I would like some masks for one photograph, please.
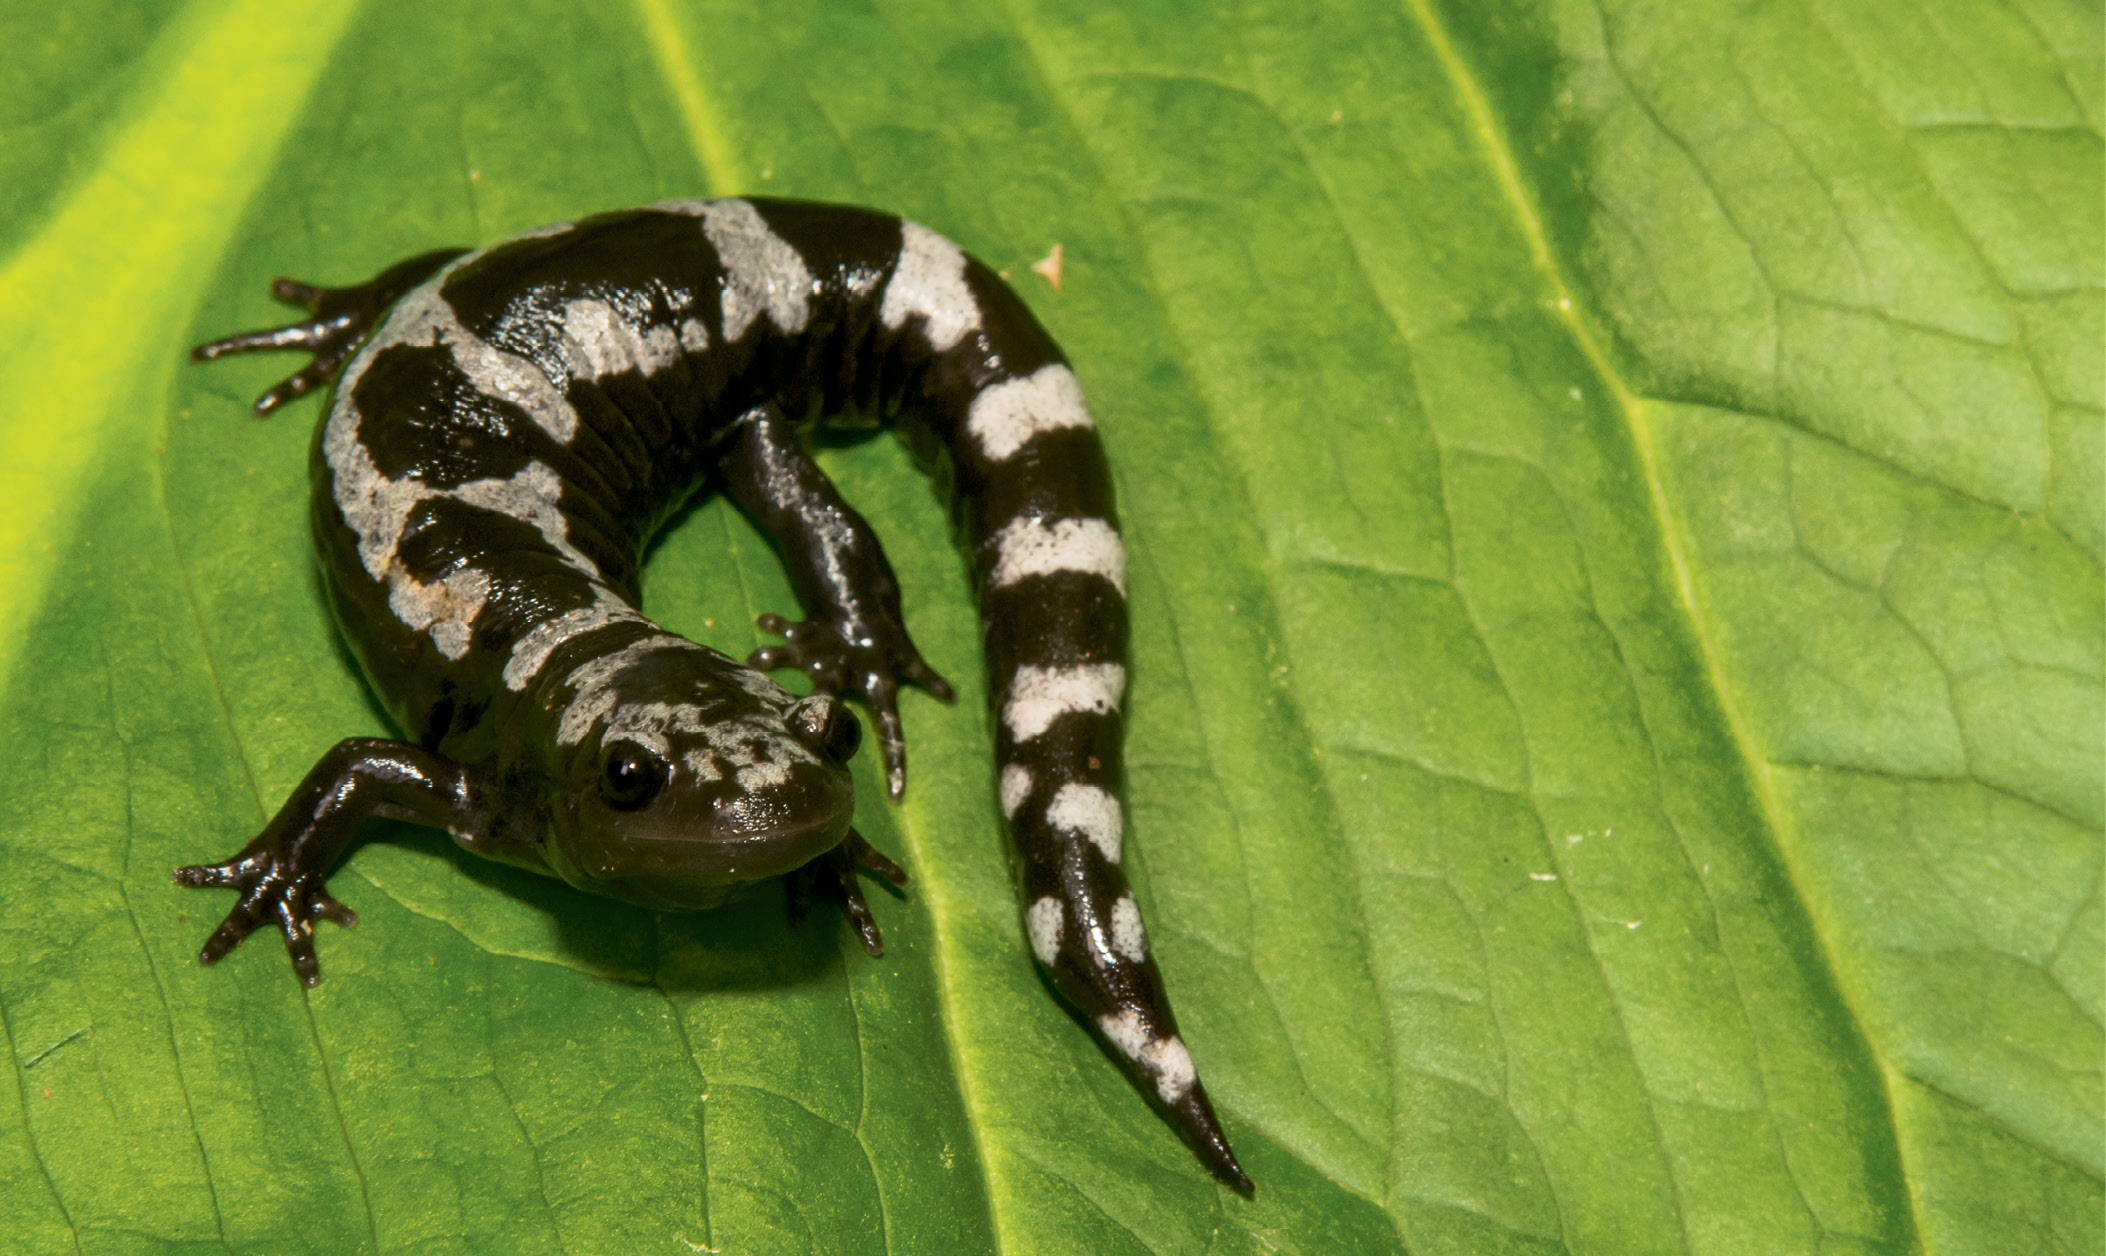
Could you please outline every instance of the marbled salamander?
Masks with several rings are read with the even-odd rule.
[[[757,880],[790,874],[794,904],[821,881],[839,890],[870,954],[882,943],[856,882],[859,868],[904,885],[905,874],[850,828],[857,723],[841,696],[869,703],[892,797],[905,788],[897,689],[906,680],[951,700],[904,630],[896,580],[874,534],[799,445],[799,433],[822,417],[894,424],[948,493],[978,591],[999,769],[997,796],[1015,848],[1031,948],[1059,991],[1083,1011],[1219,1178],[1249,1191],[1180,1040],[1120,861],[1127,633],[1124,555],[1106,460],[1073,373],[1025,304],[983,265],[925,226],[860,209],[790,200],[674,201],[535,230],[482,250],[426,253],[346,290],[277,280],[274,293],[311,311],[310,321],[201,345],[193,357],[297,346],[315,359],[258,399],[258,414],[325,385],[355,348],[312,446],[312,520],[324,583],[345,638],[408,740],[348,739],[325,754],[259,835],[228,861],[177,870],[181,885],[237,887],[243,896],[200,952],[210,964],[267,921],[281,930],[300,980],[317,981],[313,920],[355,921],[323,884],[369,815],[446,829],[464,849],[655,909],[709,908]],[[642,547],[697,489],[725,491],[777,543],[809,619],[759,621],[786,639],[740,662],[662,630],[637,610]],[[814,695],[798,700],[758,670],[793,665],[811,674]]]

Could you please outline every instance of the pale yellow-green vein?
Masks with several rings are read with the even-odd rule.
[[[24,632],[60,562],[87,479],[124,443],[151,432],[171,374],[181,361],[181,337],[197,295],[356,6],[309,0],[225,0],[196,6],[170,25],[142,63],[134,93],[66,201],[0,272],[0,393],[8,407],[0,422],[0,638],[0,690],[4,688]]]

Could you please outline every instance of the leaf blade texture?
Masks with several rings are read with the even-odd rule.
[[[0,1021],[0,1228],[21,1251],[1456,1252],[2085,1252],[2102,1247],[2102,878],[2102,92],[2098,11],[2057,3],[1249,5],[1226,11],[1038,0],[971,9],[908,0],[309,5],[0,6],[0,181]],[[386,732],[317,599],[304,517],[313,401],[259,424],[243,410],[279,363],[180,364],[184,345],[271,319],[271,274],[345,282],[409,253],[667,196],[748,193],[872,203],[931,224],[1009,274],[1073,358],[1110,449],[1132,554],[1131,871],[1192,1050],[1260,1193],[1247,1203],[1215,1187],[1032,972],[998,841],[975,621],[941,507],[904,451],[882,441],[821,455],[900,567],[912,629],[961,701],[906,704],[914,783],[896,808],[861,766],[858,827],[913,869],[876,963],[826,914],[792,931],[775,890],[706,916],[653,916],[467,859],[433,834],[385,829],[332,879],[364,924],[322,939],[327,982],[301,992],[266,938],[204,971],[191,958],[217,908],[166,870],[234,848],[337,738]],[[678,630],[742,655],[754,614],[796,606],[765,539],[717,501],[691,511],[654,551],[645,607]],[[1030,268],[1060,244],[1058,292]]]

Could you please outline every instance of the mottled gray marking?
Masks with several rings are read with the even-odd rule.
[[[650,622],[603,585],[594,583],[594,601],[591,606],[575,609],[537,624],[515,642],[502,676],[505,686],[512,691],[522,691],[540,671],[554,651],[576,637],[616,623],[646,623]]]
[[[679,346],[675,330],[661,325],[638,331],[609,303],[594,299],[575,299],[564,306],[562,347],[568,374],[574,379],[595,380],[633,370],[649,377],[671,365],[678,358]]]
[[[337,387],[330,420],[332,426],[348,407],[358,381],[378,352],[395,345],[426,346],[445,345],[465,377],[484,395],[516,406],[558,442],[567,444],[575,434],[578,418],[559,387],[528,360],[490,345],[466,329],[439,289],[452,270],[480,255],[472,254],[448,265],[434,278],[407,295],[347,367]]]
[[[988,578],[989,588],[1002,588],[1034,575],[1070,572],[1100,576],[1110,582],[1123,597],[1125,590],[1126,557],[1121,537],[1108,521],[1094,518],[1064,519],[1051,522],[1032,517],[1014,519],[991,538],[997,557]]]
[[[1054,721],[1067,713],[1081,711],[1107,715],[1117,710],[1125,682],[1125,669],[1119,664],[1086,664],[1065,668],[1050,668],[1027,664],[1017,670],[1001,715],[1016,742],[1029,741],[1046,731]]]
[[[1118,799],[1098,786],[1071,782],[1061,786],[1047,807],[1047,821],[1066,836],[1086,839],[1093,843],[1110,863],[1117,864],[1121,858],[1123,835],[1122,811]]]
[[[1099,1017],[1098,1024],[1108,1039],[1129,1058],[1135,1060],[1155,1081],[1159,1096],[1164,1102],[1173,1104],[1182,1100],[1196,1082],[1196,1072],[1185,1047],[1176,1036],[1153,1039],[1139,1009],[1128,1008],[1116,1014]]]
[[[397,566],[388,572],[389,604],[391,611],[412,630],[428,631],[436,647],[449,660],[459,660],[470,646],[472,622],[489,596],[490,582],[487,572],[471,567],[457,569],[433,584],[421,584]]]
[[[1033,777],[1029,769],[1016,763],[1003,766],[999,781],[999,795],[1005,818],[1013,819],[1032,789]]]
[[[357,408],[342,396],[324,431],[323,453],[332,473],[333,496],[348,525],[358,534],[361,563],[376,580],[384,579],[396,560],[398,547],[409,513],[419,502],[446,497],[509,516],[534,526],[565,563],[596,581],[601,574],[595,564],[569,542],[566,519],[557,506],[562,484],[553,470],[537,459],[509,478],[485,478],[442,490],[412,477],[393,481],[379,472],[357,434]]]
[[[556,741],[562,745],[574,745],[584,740],[595,724],[612,710],[620,699],[614,688],[622,673],[634,663],[649,654],[666,649],[702,650],[701,646],[670,634],[662,634],[635,642],[619,650],[590,659],[570,672],[563,682],[575,692],[559,721]]]
[[[885,290],[878,315],[886,328],[897,331],[911,315],[924,317],[923,332],[938,353],[949,349],[982,324],[982,313],[964,280],[967,258],[956,244],[919,223],[901,221],[902,245],[898,264]]]
[[[700,737],[705,744],[679,756],[699,781],[720,781],[728,770],[741,790],[749,794],[786,783],[795,764],[819,764],[819,759],[791,735],[778,717],[748,713],[729,719],[711,719],[705,708],[696,704],[653,702],[618,704],[607,724],[602,741],[632,741],[669,760],[676,757],[671,745],[672,733]]]
[[[446,497],[531,524],[566,563],[596,581],[601,577],[596,565],[568,541],[567,522],[556,504],[562,488],[552,469],[536,460],[508,479],[488,478],[441,490],[411,476],[398,480],[382,475],[362,442],[355,387],[378,354],[396,346],[448,346],[457,366],[482,394],[518,407],[555,439],[567,442],[575,432],[578,417],[558,390],[532,363],[491,346],[465,329],[439,289],[447,274],[479,255],[471,254],[448,265],[433,279],[407,295],[345,370],[323,431],[322,452],[331,473],[332,495],[348,526],[357,534],[360,561],[372,578],[388,585],[391,610],[411,629],[431,632],[435,645],[450,659],[465,654],[473,622],[489,590],[488,575],[472,568],[454,572],[433,586],[420,583],[397,569],[398,550],[409,515],[420,502]]]
[[[1051,967],[1057,960],[1063,932],[1063,914],[1061,902],[1053,896],[1044,896],[1031,903],[1026,913],[1027,931],[1034,954],[1042,964]]]
[[[799,699],[765,674],[754,669],[733,663],[728,672],[734,682],[750,694],[778,711],[785,711]]]
[[[988,461],[1001,462],[1013,456],[1040,432],[1074,428],[1089,429],[1094,427],[1078,383],[1069,367],[1052,363],[1027,376],[1006,380],[984,389],[969,405],[966,427]]]
[[[1113,952],[1129,962],[1138,963],[1145,959],[1147,951],[1146,933],[1134,897],[1129,893],[1123,895],[1114,903],[1110,925],[1110,945]]]
[[[773,233],[757,210],[746,200],[728,199],[715,201],[666,202],[657,207],[696,215],[724,270],[721,332],[727,343],[740,340],[763,313],[786,335],[801,332],[809,321],[814,279],[799,252]]]

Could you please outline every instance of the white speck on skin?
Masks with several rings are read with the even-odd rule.
[[[1028,665],[1018,668],[1002,713],[1003,722],[1017,742],[1029,741],[1045,732],[1057,718],[1072,712],[1111,713],[1117,710],[1125,682],[1125,669],[1119,664],[1085,664],[1060,669]]]
[[[772,232],[758,211],[746,200],[728,199],[716,201],[666,203],[700,215],[704,232],[716,252],[725,273],[722,295],[722,334],[727,341],[737,342],[763,313],[782,332],[795,335],[808,325],[814,280],[800,253]]]
[[[878,314],[885,328],[897,330],[914,314],[924,317],[923,331],[937,353],[950,349],[981,324],[981,311],[964,280],[966,257],[956,244],[919,223],[902,221],[902,247],[897,266],[885,289]]]
[[[1061,903],[1051,895],[1039,898],[1031,904],[1026,913],[1027,929],[1034,954],[1042,965],[1050,967],[1056,963],[1063,932],[1063,915]]]
[[[1121,857],[1123,838],[1123,817],[1119,802],[1110,793],[1096,786],[1071,782],[1062,786],[1055,794],[1046,811],[1047,821],[1070,837],[1087,839],[1095,845],[1109,863],[1118,864]]]
[[[1005,817],[1012,820],[1032,789],[1033,778],[1029,768],[1016,764],[1004,765],[1000,776],[999,787],[1000,801]]]
[[[1049,523],[1037,518],[1019,518],[1004,526],[992,539],[998,555],[988,580],[990,588],[1003,588],[1029,576],[1059,572],[1075,572],[1099,576],[1111,582],[1121,595],[1125,594],[1126,556],[1120,534],[1105,519],[1064,519]]]
[[[689,353],[698,354],[707,349],[709,344],[709,335],[706,327],[696,319],[685,319],[679,327],[679,338],[681,346]]]
[[[1139,963],[1146,958],[1147,951],[1147,936],[1135,901],[1129,892],[1121,896],[1114,904],[1111,923],[1111,941],[1113,952],[1130,962]]]
[[[1029,375],[1004,381],[982,391],[969,405],[966,428],[988,460],[998,462],[1011,457],[1041,431],[1094,427],[1077,380],[1067,366],[1052,363]]]
[[[1553,882],[1559,879],[1556,873],[1529,873],[1530,879],[1540,882]]]

